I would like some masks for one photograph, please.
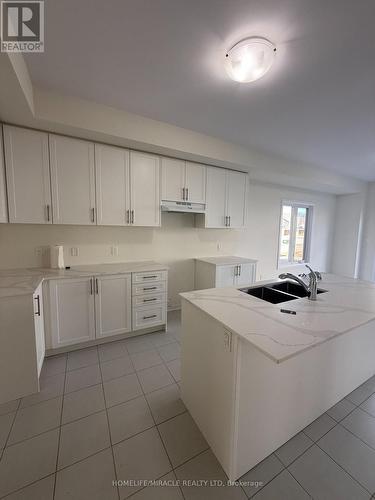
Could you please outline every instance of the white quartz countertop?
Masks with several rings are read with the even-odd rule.
[[[120,274],[134,272],[145,272],[169,269],[167,266],[153,261],[137,261],[135,262],[85,265],[73,267],[67,270],[63,270],[46,268],[30,268],[18,269],[0,270],[0,299],[2,298],[28,294],[33,293],[38,286],[43,280],[72,278],[77,277],[96,275]]]
[[[272,304],[242,292],[232,287],[195,291],[181,294],[182,297],[221,323],[224,327],[248,341],[274,361],[281,362],[316,345],[375,320],[375,284],[368,282],[323,273],[323,280],[318,283],[318,287],[328,291],[318,295],[317,301],[310,301],[306,297],[278,304]],[[279,312],[281,308],[296,311],[296,316]],[[278,281],[273,280],[268,282],[257,283],[252,286]]]
[[[217,266],[226,265],[230,265],[250,263],[255,263],[258,261],[256,260],[242,257],[232,256],[217,256],[213,257],[203,257],[197,258],[194,260],[217,265]]]

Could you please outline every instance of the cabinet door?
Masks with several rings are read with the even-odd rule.
[[[231,265],[227,265],[229,266],[217,266],[216,269],[216,282],[215,287],[218,288],[228,286],[233,286],[235,283],[235,266]]]
[[[57,280],[52,280],[49,282],[50,292],[50,318],[51,324],[52,346],[54,348],[77,344],[91,340],[95,338],[94,296],[93,278],[84,277],[82,278],[73,278]]]
[[[69,138],[63,136],[49,135],[51,175],[52,181],[53,215],[53,222],[59,224],[73,224],[92,225],[96,223],[95,196],[95,191],[94,144],[87,141]]]
[[[226,191],[226,170],[213,167],[207,167],[206,213],[205,218],[205,227],[212,228],[220,228],[225,227]]]
[[[38,376],[39,376],[43,364],[45,353],[45,346],[44,323],[43,304],[42,285],[39,285],[35,292],[33,296],[34,306],[34,318],[35,334],[36,348],[37,360]]]
[[[234,228],[242,228],[245,224],[246,199],[247,185],[247,175],[241,172],[227,171],[227,202],[226,213],[229,218],[229,227]]]
[[[6,169],[9,213],[9,221],[13,223],[26,223],[47,224],[52,222],[51,205],[50,175],[48,153],[48,134],[32,130],[4,125],[5,165]]]
[[[121,275],[105,276],[95,278],[95,304],[96,326],[96,337],[99,338],[129,332],[131,329],[131,274],[125,274]]]
[[[2,146],[3,142],[1,139],[1,126],[0,129],[0,222],[8,222],[7,201],[5,182],[5,169],[3,151]]]
[[[251,263],[244,263],[246,264],[241,264],[238,266],[239,268],[237,272],[237,276],[235,276],[235,284],[239,286],[249,285],[255,282],[255,265]]]
[[[186,164],[186,177],[185,186],[187,190],[187,199],[191,202],[202,203],[206,203],[206,166],[200,164],[188,162]]]
[[[128,224],[129,220],[129,211],[130,207],[129,198],[129,153],[127,150],[115,147],[95,144],[95,166],[96,188],[97,225],[118,225],[123,226]]]
[[[130,184],[131,188],[130,192],[132,225],[139,226],[160,226],[160,161],[159,157],[145,153],[132,151],[130,154]]]
[[[185,184],[185,161],[169,158],[161,158],[161,180],[162,192],[161,199],[169,201],[182,201],[184,200],[183,196]]]

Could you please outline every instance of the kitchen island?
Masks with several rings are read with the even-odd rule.
[[[235,288],[210,289],[182,294],[182,399],[231,480],[236,480],[375,373],[375,285],[367,282],[325,274],[318,286],[326,291],[314,301],[303,298],[272,304]],[[280,309],[288,309],[296,314],[283,314]]]

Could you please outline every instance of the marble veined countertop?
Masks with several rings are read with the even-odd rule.
[[[0,270],[0,299],[2,298],[29,294],[34,292],[37,287],[43,280],[72,278],[77,277],[96,275],[96,276],[112,274],[118,274],[134,272],[144,272],[162,270],[166,270],[168,266],[152,261],[138,261],[134,262],[117,263],[103,264],[98,264],[75,266],[68,270],[63,270],[47,268],[32,268]]]
[[[242,292],[235,288],[229,287],[195,291],[181,294],[182,297],[218,321],[226,328],[248,341],[265,354],[276,362],[281,362],[316,345],[375,320],[375,285],[369,282],[323,273],[323,280],[318,282],[318,287],[328,291],[318,295],[317,301],[310,301],[306,297],[278,304],[272,304]],[[296,311],[296,315],[284,314],[279,311],[283,308]],[[278,281],[273,280],[266,282],[259,282],[251,286],[257,286]]]

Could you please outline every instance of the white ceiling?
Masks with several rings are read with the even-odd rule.
[[[290,159],[309,163],[367,180],[375,180],[375,0],[67,0],[47,0],[46,5],[46,53],[26,56],[33,83],[66,94],[80,97],[221,138],[235,143],[268,151]],[[233,43],[248,35],[266,36],[278,46],[276,63],[264,78],[252,84],[240,84],[230,81],[224,71],[222,62],[225,52]]]

